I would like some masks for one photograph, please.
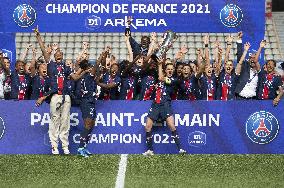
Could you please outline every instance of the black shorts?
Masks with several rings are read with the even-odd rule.
[[[159,120],[164,121],[169,117],[174,114],[172,110],[170,101],[165,103],[158,104],[156,103],[152,103],[152,104],[147,117],[148,117],[154,121],[155,121]]]
[[[85,119],[89,118],[93,120],[97,119],[96,118],[95,101],[94,99],[82,98],[84,99],[81,99],[80,109],[81,109],[82,114],[82,118]]]

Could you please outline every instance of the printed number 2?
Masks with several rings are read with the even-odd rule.
[[[209,5],[207,4],[204,6],[201,4],[196,4],[198,5],[192,4],[188,4],[190,5],[184,4],[182,4],[183,8],[181,12],[182,14],[191,13],[199,13],[197,14],[208,13],[206,14],[210,13],[209,9]],[[203,6],[204,8],[205,6],[205,11],[203,11]]]
[[[89,108],[91,109],[90,114],[90,115],[94,115],[94,108]]]

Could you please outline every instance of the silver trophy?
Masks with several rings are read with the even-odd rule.
[[[158,50],[153,54],[152,53],[152,58],[156,61],[164,56],[168,50],[172,47],[173,42],[175,42],[178,37],[176,33],[172,31],[169,30],[164,33],[164,38],[163,42]]]

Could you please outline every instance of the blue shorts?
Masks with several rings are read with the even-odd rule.
[[[85,98],[81,99],[81,101],[80,107],[82,114],[82,118],[85,119],[89,118],[93,120],[97,119],[96,118],[95,101],[95,99],[92,99]]]
[[[152,103],[152,104],[147,117],[153,120],[154,121],[160,120],[164,121],[165,120],[172,115],[173,115],[173,112],[171,106],[171,102],[168,102],[159,104],[155,103]]]

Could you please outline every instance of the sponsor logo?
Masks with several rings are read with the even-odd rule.
[[[258,111],[260,112],[256,112],[250,116],[246,123],[246,133],[252,142],[259,144],[267,144],[274,140],[278,134],[279,130],[279,124],[277,119],[270,112],[262,111]]]
[[[35,21],[36,19],[36,12],[32,6],[25,4],[20,4],[22,5],[18,5],[14,11],[13,16],[14,20],[17,24],[19,26],[24,28],[27,27],[31,26]]]
[[[93,15],[88,17],[85,19],[85,26],[87,29],[94,30],[100,27],[101,25],[101,18]]]
[[[0,117],[0,141],[4,135],[5,131],[5,127],[3,119]]]
[[[188,137],[188,142],[190,146],[196,147],[200,147],[206,145],[206,134],[203,132],[199,131],[195,131],[195,132],[190,133]]]
[[[242,11],[237,5],[233,4],[227,4],[220,12],[220,19],[224,26],[225,25],[227,27],[236,27],[242,22],[243,18],[243,13]]]

